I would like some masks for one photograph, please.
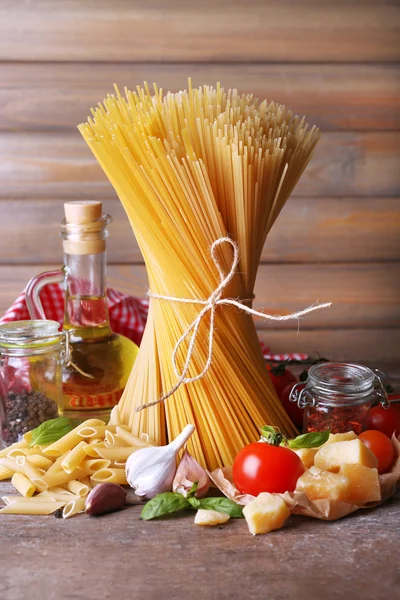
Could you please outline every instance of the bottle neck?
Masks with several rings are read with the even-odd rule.
[[[64,257],[66,289],[65,304],[64,329],[79,329],[83,338],[85,330],[91,337],[107,335],[111,332],[110,328],[106,292],[106,252],[92,254],[65,254]]]

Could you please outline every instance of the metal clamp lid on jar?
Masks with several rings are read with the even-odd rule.
[[[303,409],[308,406],[329,406],[342,407],[353,406],[365,403],[366,399],[373,393],[380,398],[381,403],[385,409],[390,406],[384,386],[381,378],[386,376],[382,372],[376,369],[374,371],[365,366],[351,363],[321,363],[313,366],[309,369],[307,382],[305,387],[299,391],[299,387],[303,386],[304,382],[297,383],[293,386],[289,397],[290,401],[298,404],[299,408]]]

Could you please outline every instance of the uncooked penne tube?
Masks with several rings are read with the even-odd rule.
[[[125,469],[119,468],[105,468],[100,470],[93,474],[90,478],[92,482],[101,483],[105,482],[114,483],[121,485],[127,485],[127,481],[125,471]]]
[[[130,455],[139,448],[134,448],[126,446],[118,447],[114,446],[110,448],[97,448],[98,455],[103,458],[112,461],[126,461]]]
[[[105,446],[104,442],[100,442],[100,443],[93,444],[91,443],[86,445],[84,449],[86,454],[91,457],[93,458],[97,458],[99,456],[98,451],[99,446],[103,447]]]
[[[83,428],[79,431],[79,436],[82,438],[104,438],[106,431],[115,432],[117,426],[111,426],[103,425],[101,426],[87,426]]]
[[[52,488],[45,491],[33,497],[33,500],[42,499],[42,500],[51,499],[67,504],[70,501],[78,498],[79,497],[66,490],[56,491],[61,489],[59,488]]]
[[[80,480],[82,484],[86,485],[88,487],[89,491],[93,488],[92,487],[89,476],[86,476]]]
[[[81,497],[87,496],[90,490],[90,488],[85,484],[77,480],[72,480],[66,483],[66,485],[67,489],[75,495]]]
[[[68,451],[75,447],[83,438],[78,434],[82,429],[86,427],[97,426],[104,426],[104,422],[98,419],[88,419],[83,423],[67,434],[52,444],[43,449],[45,456],[58,457]]]
[[[75,500],[68,502],[65,506],[63,510],[63,518],[68,518],[85,511],[86,501],[86,497],[80,497]]]
[[[62,460],[67,456],[68,452],[66,452],[56,459],[49,467],[47,471],[48,476],[52,473],[63,471],[61,464]]]
[[[25,497],[29,497],[33,496],[34,492],[36,491],[36,487],[31,480],[27,478],[24,474],[20,473],[14,473],[11,480],[11,483],[20,494]]]
[[[71,473],[74,470],[79,467],[87,455],[85,451],[87,444],[85,441],[81,441],[72,449],[70,451],[65,458],[61,461],[61,466],[67,473]]]
[[[121,424],[121,419],[119,411],[118,406],[114,406],[112,410],[111,411],[108,425],[117,425]]]
[[[27,448],[29,443],[27,442],[29,441],[22,440],[21,441],[13,443],[12,445],[1,450],[0,451],[0,458],[6,457],[10,451],[14,449]]]
[[[83,461],[78,469],[76,469],[71,473],[66,473],[63,469],[55,472],[49,473],[49,471],[42,477],[31,480],[39,491],[46,491],[47,489],[62,485],[74,479],[81,480],[82,478],[92,474],[96,471],[107,467],[111,464],[109,460],[98,458],[100,459],[91,459]]]
[[[48,515],[63,507],[65,503],[52,500],[42,501],[35,501],[24,499],[14,501],[0,509],[0,514],[11,514],[34,515]]]
[[[27,457],[19,456],[15,459],[11,458],[0,458],[0,465],[1,465],[9,469],[13,472],[21,473],[27,476],[31,480],[34,478],[42,476],[40,472],[39,472],[37,467],[27,460]]]
[[[138,447],[148,447],[152,445],[145,441],[134,435],[130,432],[120,426],[116,426],[116,432],[119,438],[123,440],[129,444],[129,446]]]

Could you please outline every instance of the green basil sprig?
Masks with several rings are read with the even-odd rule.
[[[215,510],[227,514],[233,518],[239,518],[243,517],[242,507],[225,497],[204,498],[199,499],[194,496],[198,484],[194,484],[187,497],[175,492],[169,492],[158,494],[145,505],[141,513],[141,520],[148,520],[188,509],[197,510],[201,508],[208,510]]]
[[[316,432],[311,432],[300,435],[293,439],[288,441],[288,446],[293,450],[304,448],[315,448],[320,446],[326,442],[329,438],[330,433],[329,429],[324,431]]]
[[[36,445],[48,445],[58,440],[71,431],[80,423],[78,421],[65,417],[60,417],[58,418],[49,420],[44,422],[39,426],[32,430],[32,439],[29,445],[29,447]]]

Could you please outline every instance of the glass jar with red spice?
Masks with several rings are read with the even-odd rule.
[[[366,429],[366,419],[368,411],[376,400],[382,401],[383,406],[387,404],[387,395],[379,375],[366,366],[356,364],[338,363],[331,363],[316,364],[308,370],[308,378],[304,389],[297,389],[304,384],[296,384],[291,391],[290,398],[292,402],[297,402],[300,408],[304,408],[304,421],[303,426],[304,432],[328,430],[332,433],[342,433],[353,430],[357,435]]]

